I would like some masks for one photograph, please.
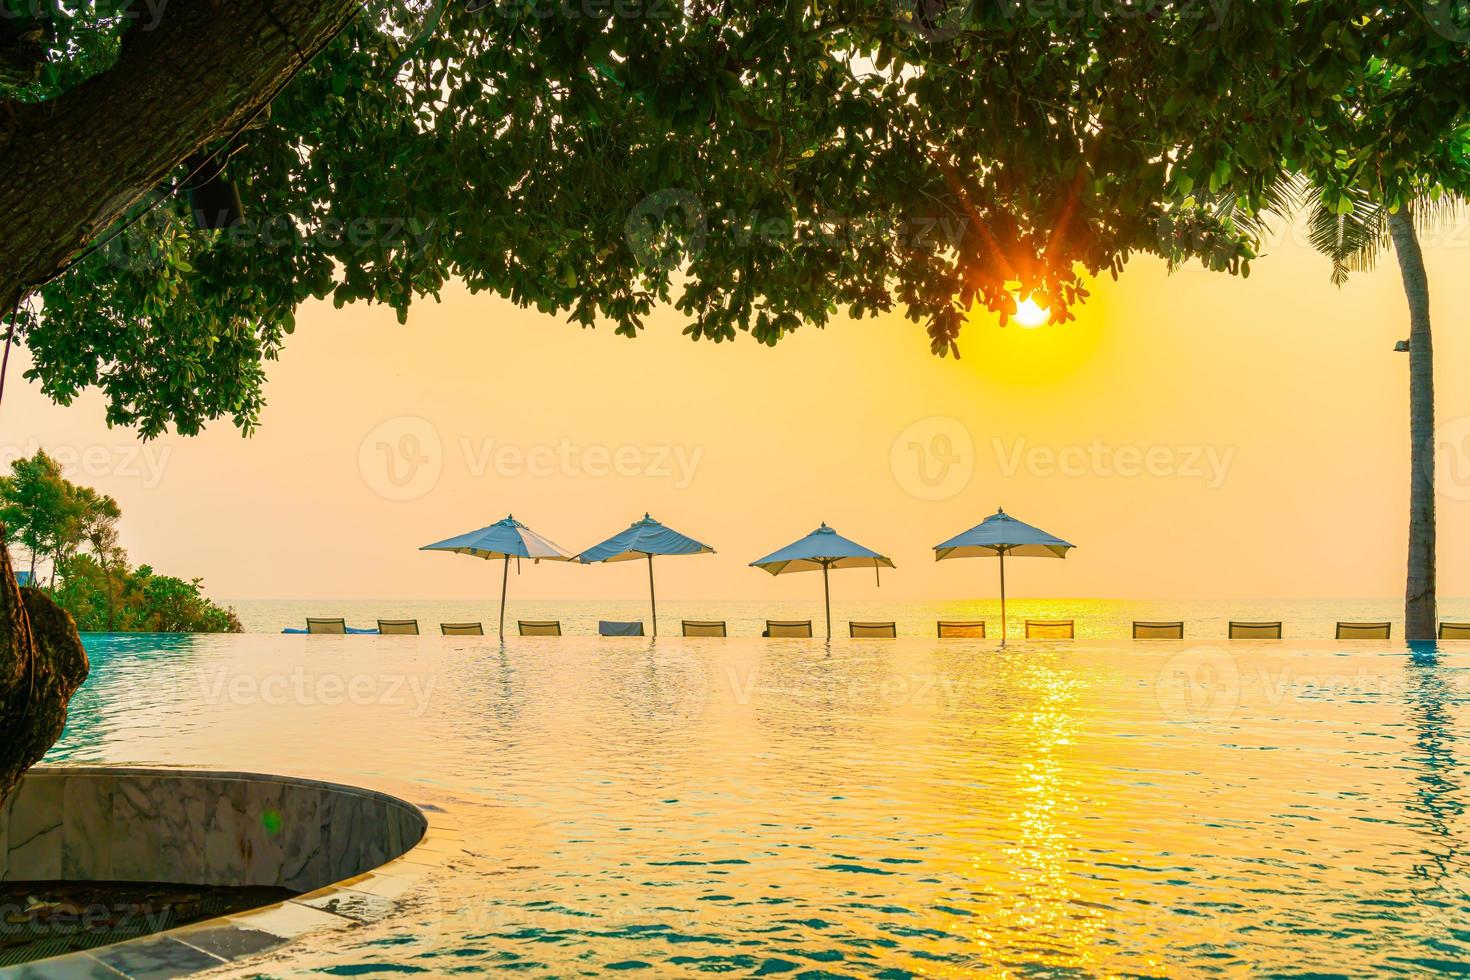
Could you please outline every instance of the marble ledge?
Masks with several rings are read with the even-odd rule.
[[[277,884],[303,892],[288,901],[91,950],[0,969],[0,980],[65,980],[91,978],[142,980],[189,975],[277,950],[307,932],[344,928],[388,918],[465,845],[456,818],[438,806],[419,807],[385,793],[321,781],[233,772],[95,767],[39,767],[31,772],[0,820],[0,880],[48,879],[159,880],[160,860],[174,877],[187,872],[219,884]],[[159,799],[172,799],[173,812],[160,813]]]

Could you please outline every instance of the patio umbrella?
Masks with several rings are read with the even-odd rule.
[[[754,567],[762,568],[774,575],[821,569],[823,576],[827,640],[831,639],[831,624],[829,571],[834,568],[873,567],[876,573],[880,566],[895,567],[891,559],[843,537],[823,523],[817,530],[766,557],[750,563]]]
[[[491,525],[431,544],[423,546],[420,550],[447,551],[487,559],[504,559],[499,622],[499,637],[504,640],[504,617],[510,557],[531,559],[537,562],[541,560],[571,560],[575,557],[556,544],[532,531],[511,516]]]
[[[651,609],[651,634],[657,637],[656,599],[652,558],[656,555],[686,555],[714,553],[713,548],[669,528],[645,513],[645,517],[625,530],[586,550],[576,557],[582,563],[623,561],[646,558],[648,565]]]
[[[987,518],[980,524],[934,547],[936,561],[951,558],[978,557],[998,557],[1000,562],[1000,592],[1002,611],[1001,646],[1006,642],[1006,612],[1004,560],[1005,556],[1063,558],[1074,545],[1006,514],[1001,508],[997,513]]]

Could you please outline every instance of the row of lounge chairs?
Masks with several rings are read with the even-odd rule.
[[[1230,639],[1282,639],[1283,622],[1230,621],[1228,634]],[[1336,639],[1391,639],[1391,622],[1337,622]],[[1074,620],[1024,620],[1026,638],[1070,639],[1076,637]],[[1185,622],[1133,621],[1133,639],[1183,639],[1185,632]],[[812,621],[767,620],[762,637],[813,638]],[[987,638],[985,621],[938,621],[938,638]],[[849,635],[854,638],[896,638],[896,622],[850,622]],[[727,637],[726,621],[682,621],[682,634],[686,637]],[[520,620],[517,625],[520,636],[562,636],[560,621]],[[313,634],[343,634],[370,630],[349,630],[344,619],[308,618],[306,632]],[[644,624],[640,621],[626,622],[600,621],[599,636],[644,636]],[[387,635],[418,635],[420,631],[417,619],[379,620],[376,632]],[[480,622],[440,623],[444,636],[485,635]],[[1438,632],[1439,639],[1470,639],[1470,623],[1441,623]]]

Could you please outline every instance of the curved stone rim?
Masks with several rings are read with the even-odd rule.
[[[33,767],[26,776],[102,776],[125,778],[242,780],[248,782],[271,782],[363,795],[407,808],[424,819],[425,831],[415,844],[380,865],[278,903],[186,925],[95,948],[0,969],[3,980],[109,980],[160,975],[183,976],[212,970],[284,947],[307,934],[381,921],[397,913],[405,896],[464,847],[458,824],[442,807],[417,803],[368,787],[313,778],[266,773],[162,766],[53,765]]]

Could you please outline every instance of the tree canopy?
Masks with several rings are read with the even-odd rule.
[[[85,545],[91,543],[99,550],[116,544],[115,524],[121,512],[115,500],[88,487],[77,485],[66,479],[58,462],[43,451],[37,451],[33,457],[14,460],[9,476],[0,476],[0,525],[4,526],[7,540],[21,546],[29,554],[31,572],[35,572],[38,561],[49,561],[53,568],[60,568]]]
[[[1467,150],[1467,32],[1451,14],[1455,7],[1349,3],[959,4],[873,0],[825,4],[651,0],[504,0],[484,6],[414,0],[367,7],[231,146],[225,174],[239,185],[246,220],[219,232],[196,230],[184,195],[149,194],[21,314],[22,334],[45,392],[62,402],[93,385],[107,393],[109,420],[152,434],[226,416],[248,431],[259,415],[264,364],[278,355],[301,303],[313,297],[390,304],[403,319],[414,299],[436,296],[450,278],[589,327],[601,323],[633,336],[657,303],[676,304],[693,339],[729,340],[742,331],[767,344],[802,325],[896,310],[923,326],[935,353],[953,353],[967,312],[978,305],[1006,317],[1027,294],[1065,322],[1095,276],[1117,273],[1139,251],[1245,274],[1257,248],[1254,216],[1272,205],[1281,172],[1307,170],[1339,212],[1367,199],[1391,207],[1433,184],[1464,184]],[[55,68],[11,97],[42,102],[106,67],[116,36],[141,29],[134,20],[96,17],[72,22],[46,61]],[[1353,94],[1374,91],[1370,118]]]
[[[27,552],[33,574],[39,560],[50,563],[49,593],[83,631],[240,632],[241,627],[232,610],[219,607],[201,593],[201,579],[186,580],[158,574],[148,565],[132,568],[119,540],[120,507],[112,497],[67,479],[57,461],[41,450],[31,457],[14,460],[9,476],[0,476],[0,524],[4,527],[6,543],[18,545]],[[30,584],[39,588],[39,581],[33,578]]]

